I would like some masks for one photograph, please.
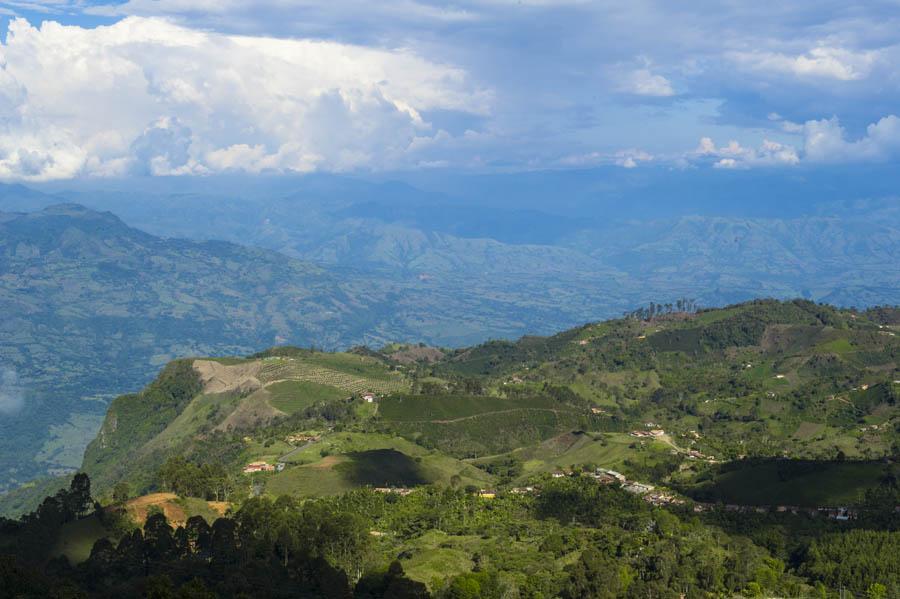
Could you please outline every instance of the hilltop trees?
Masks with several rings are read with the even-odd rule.
[[[674,303],[660,303],[650,302],[647,307],[641,307],[629,312],[624,313],[624,317],[639,320],[651,320],[654,318],[675,313],[691,313],[695,312],[699,309],[699,305],[696,300],[687,298],[680,298]]]
[[[176,494],[220,501],[228,501],[236,485],[233,477],[222,464],[196,464],[187,460],[180,456],[172,456],[158,470],[157,477],[164,489],[170,490]]]

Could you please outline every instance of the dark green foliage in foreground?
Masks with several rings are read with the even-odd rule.
[[[80,473],[74,476],[68,489],[63,489],[51,496],[46,497],[35,511],[25,516],[18,522],[0,518],[0,553],[10,553],[26,561],[39,560],[55,540],[59,530],[63,525],[88,515],[93,511],[94,505],[91,495],[91,481],[87,475]]]
[[[864,530],[856,530],[843,534],[833,534],[813,542],[809,548],[804,562],[803,573],[833,588],[843,587],[862,594],[875,584],[883,584],[887,593],[883,597],[900,597],[900,532],[895,532]]]
[[[7,597],[112,597],[135,596],[186,598],[244,597],[427,598],[432,593],[442,599],[520,597],[608,598],[757,596],[830,597],[841,587],[874,597],[892,597],[900,587],[900,533],[839,527],[819,521],[817,533],[774,515],[749,515],[739,520],[715,511],[703,523],[689,510],[662,511],[617,488],[599,485],[589,478],[544,479],[538,495],[501,495],[489,502],[459,490],[427,487],[405,497],[362,490],[326,499],[302,501],[286,497],[248,499],[231,518],[221,518],[210,524],[196,516],[174,531],[161,513],[151,514],[142,529],[109,528],[122,531],[97,541],[87,562],[73,566],[45,553],[56,531],[91,510],[89,479],[79,474],[70,490],[46,501],[40,510],[18,522],[2,521],[0,585]],[[470,570],[446,572],[443,580],[432,581],[431,589],[407,577],[402,564],[422,534],[437,532],[452,545],[454,539],[480,539]],[[793,534],[806,541],[784,559],[784,543],[770,551],[767,541]],[[115,520],[115,507],[97,513],[103,520]]]

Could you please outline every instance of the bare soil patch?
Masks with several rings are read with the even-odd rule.
[[[210,508],[214,511],[220,516],[225,516],[226,512],[231,508],[231,502],[215,501],[209,501],[208,504]]]
[[[174,527],[183,526],[187,519],[185,512],[181,507],[174,502],[178,499],[178,496],[172,493],[155,493],[130,500],[125,505],[126,511],[133,520],[138,524],[143,525],[147,518],[150,507],[157,506],[162,510],[168,522]]]
[[[216,428],[216,430],[241,430],[255,427],[270,421],[277,416],[286,415],[272,406],[269,402],[271,395],[266,389],[258,389],[243,399],[232,413],[227,416]]]
[[[410,346],[389,355],[391,359],[402,364],[409,364],[421,361],[432,363],[441,360],[445,355],[443,351],[437,348],[431,347]]]
[[[311,468],[320,469],[330,469],[346,460],[340,456],[335,455],[331,455],[327,456],[320,461],[310,466]]]
[[[258,377],[262,364],[258,361],[233,365],[225,365],[215,361],[207,360],[195,360],[193,366],[200,376],[204,393],[221,393],[228,392],[249,393],[262,387]]]

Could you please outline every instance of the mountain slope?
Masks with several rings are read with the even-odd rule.
[[[250,249],[223,242],[196,242],[160,239],[131,228],[109,213],[98,213],[73,205],[58,205],[33,214],[0,214],[0,308],[5,316],[0,326],[0,365],[13,374],[25,404],[21,410],[0,414],[0,452],[5,483],[24,480],[37,468],[77,467],[80,451],[106,407],[102,395],[141,385],[158,366],[178,356],[246,352],[262,346],[285,342],[333,346],[365,340],[387,296],[362,291],[315,266],[267,251]]]

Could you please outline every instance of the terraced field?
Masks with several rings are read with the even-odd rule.
[[[339,399],[345,396],[345,392],[333,386],[307,381],[286,380],[270,384],[266,389],[270,393],[269,404],[287,414],[292,414],[320,402]]]
[[[400,373],[390,372],[377,361],[359,356],[354,356],[345,354],[329,356],[320,358],[314,354],[309,357],[266,358],[259,374],[260,381],[264,384],[284,380],[296,380],[331,386],[346,392],[355,394],[370,392],[385,394],[398,393],[409,389],[409,384]]]
[[[418,396],[395,395],[382,400],[379,405],[379,414],[385,427],[395,433],[458,458],[468,458],[505,452],[517,447],[536,443],[566,431],[583,428],[590,425],[590,415],[585,410],[541,396],[510,398],[458,395]]]

